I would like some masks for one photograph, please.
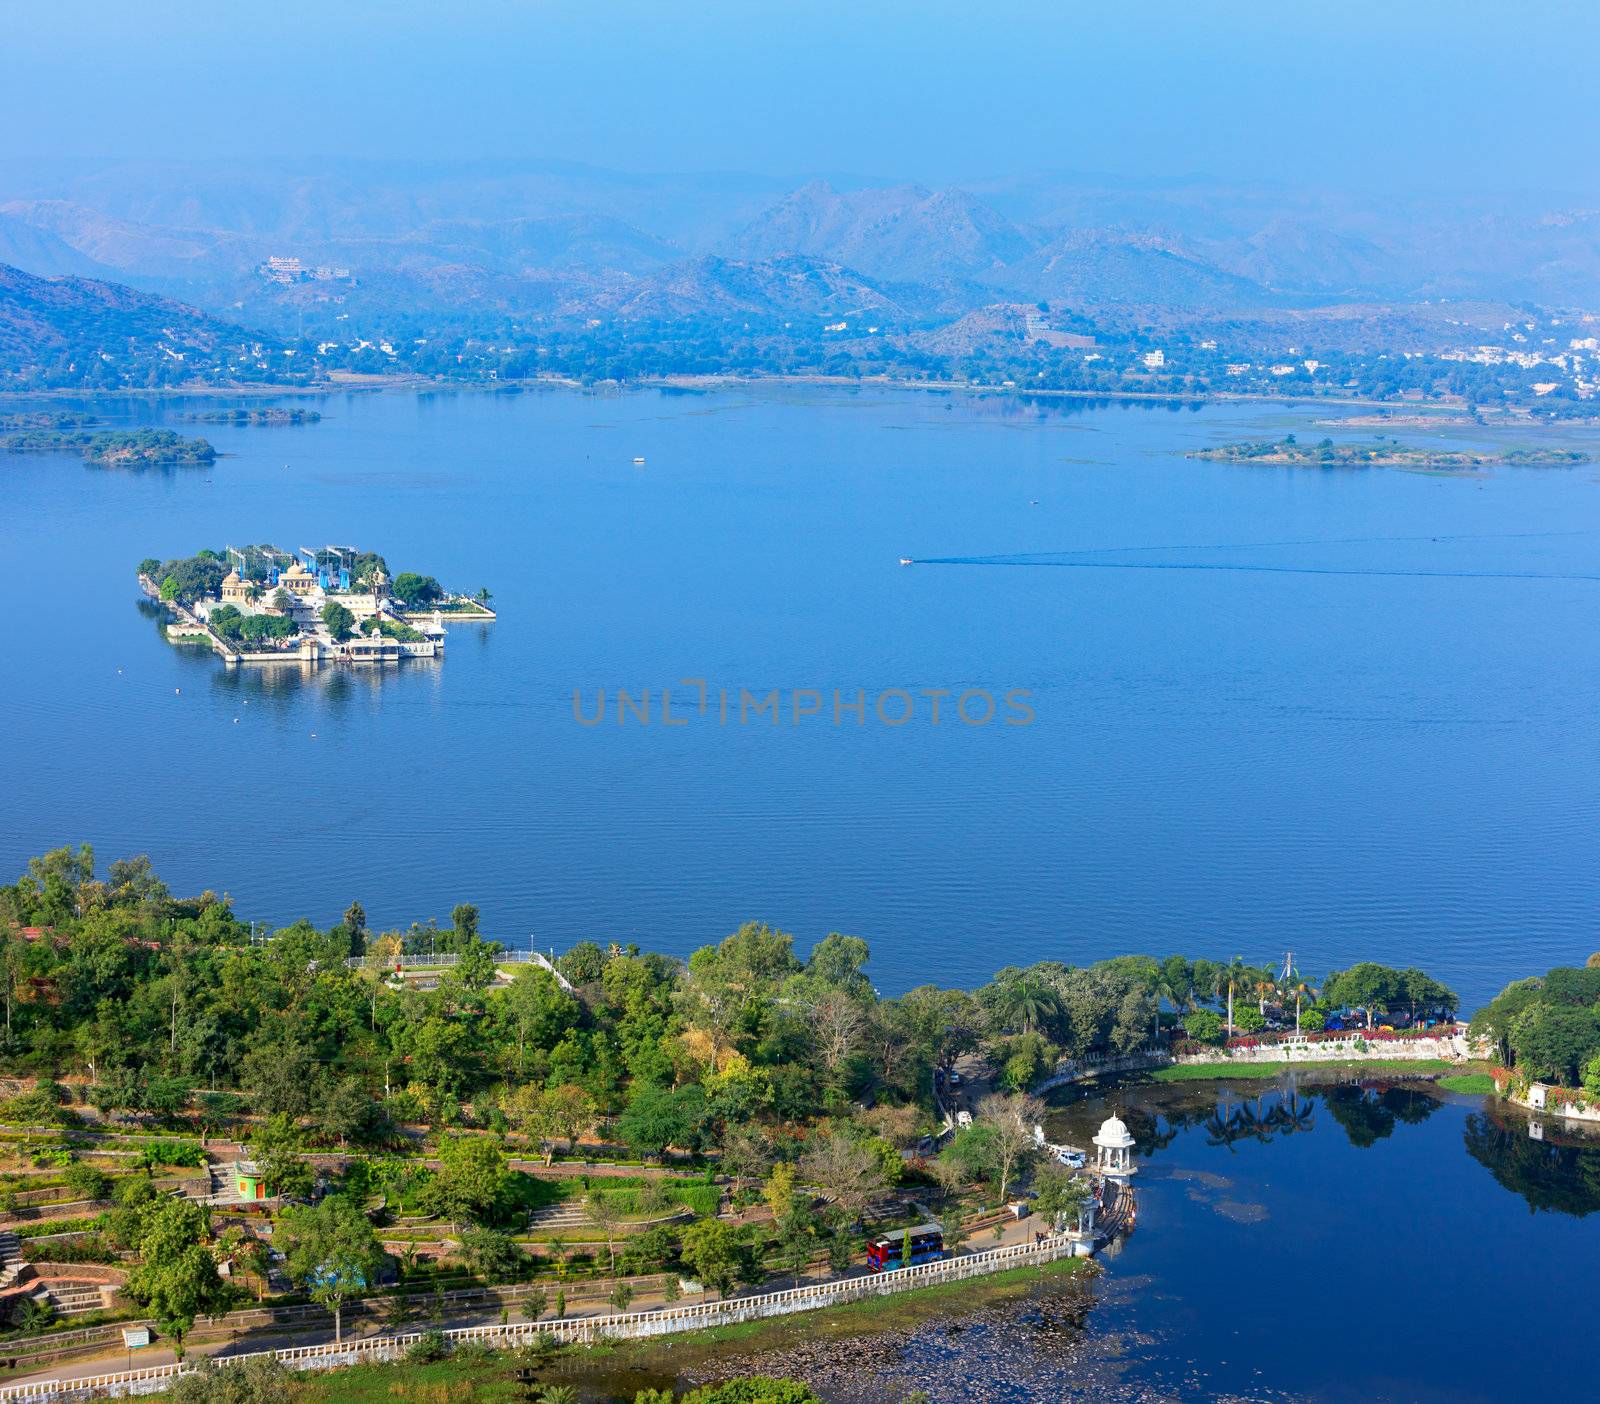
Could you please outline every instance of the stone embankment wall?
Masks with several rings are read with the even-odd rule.
[[[1373,1040],[1354,1035],[1348,1039],[1292,1042],[1228,1049],[1226,1061],[1241,1063],[1279,1062],[1358,1061],[1400,1059],[1466,1061],[1474,1056],[1464,1034],[1450,1036]],[[1181,1064],[1203,1064],[1222,1060],[1219,1052],[1183,1056],[1171,1061]]]
[[[1600,1105],[1586,1099],[1582,1102],[1569,1100],[1574,1095],[1566,1090],[1536,1082],[1531,1084],[1526,1096],[1511,1095],[1508,1100],[1532,1112],[1592,1125],[1600,1125]]]
[[[1144,1071],[1170,1065],[1175,1061],[1168,1051],[1150,1049],[1115,1057],[1088,1057],[1081,1059],[1061,1059],[1054,1072],[1035,1085],[1031,1090],[1036,1095],[1092,1077],[1108,1076],[1130,1071]]]
[[[1074,1247],[1065,1235],[1052,1235],[1039,1243],[1024,1243],[872,1275],[844,1278],[790,1290],[643,1312],[548,1320],[515,1325],[461,1328],[440,1333],[450,1345],[476,1344],[502,1350],[548,1335],[563,1343],[589,1344],[608,1339],[634,1339],[670,1335],[699,1328],[779,1317],[941,1283],[971,1279],[1017,1267],[1036,1265],[1071,1256]],[[83,1378],[35,1381],[0,1388],[0,1401],[44,1401],[161,1393],[191,1364],[150,1367]],[[294,1370],[320,1369],[400,1360],[424,1333],[414,1332],[267,1352]]]
[[[1457,1062],[1488,1055],[1487,1048],[1473,1049],[1464,1033],[1436,1037],[1366,1039],[1355,1033],[1347,1039],[1306,1040],[1259,1044],[1251,1047],[1209,1050],[1175,1057],[1165,1050],[1149,1049],[1109,1058],[1063,1059],[1052,1073],[1030,1089],[1036,1095],[1092,1077],[1106,1076],[1131,1071],[1144,1071],[1175,1065],[1359,1062],[1378,1060],[1443,1060]]]

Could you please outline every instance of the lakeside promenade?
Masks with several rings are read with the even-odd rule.
[[[665,1305],[651,1310],[578,1316],[510,1324],[466,1325],[440,1331],[449,1346],[472,1344],[505,1350],[548,1337],[561,1344],[590,1345],[611,1339],[644,1339],[711,1327],[770,1319],[1051,1262],[1075,1256],[1075,1245],[1065,1233],[1036,1236],[1031,1224],[1019,1223],[1006,1231],[1013,1240],[998,1247],[882,1273],[863,1273],[800,1287],[690,1304]],[[130,1369],[104,1371],[102,1359],[0,1387],[0,1401],[34,1402],[156,1394],[165,1390],[178,1375],[197,1369],[198,1351],[182,1363],[171,1361]],[[342,1341],[234,1352],[225,1344],[209,1358],[232,1361],[270,1354],[294,1370],[317,1370],[397,1361],[430,1332],[410,1331],[349,1337]]]

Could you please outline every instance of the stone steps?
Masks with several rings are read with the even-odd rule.
[[[528,1225],[529,1229],[547,1229],[551,1230],[585,1228],[593,1227],[592,1222],[581,1203],[564,1202],[535,1209],[529,1214]]]
[[[0,1231],[0,1291],[4,1291],[14,1285],[29,1266],[22,1253],[21,1241],[14,1231]]]

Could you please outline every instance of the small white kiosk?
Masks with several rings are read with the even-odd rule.
[[[1092,1139],[1096,1149],[1096,1169],[1109,1179],[1125,1180],[1136,1173],[1137,1167],[1132,1161],[1131,1152],[1135,1142],[1124,1122],[1113,1113],[1103,1124]]]

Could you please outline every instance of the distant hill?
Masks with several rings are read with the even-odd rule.
[[[0,204],[0,215],[13,227],[24,226],[73,250],[96,269],[117,277],[190,280],[202,284],[252,264],[264,257],[256,240],[228,231],[163,227],[120,219],[87,206],[60,200],[27,200]],[[48,270],[30,266],[29,271],[42,272]]]
[[[106,275],[112,271],[71,245],[47,228],[40,228],[27,219],[0,207],[0,263],[45,276],[77,275],[86,276]]]
[[[736,258],[756,259],[794,253],[834,261],[872,276],[902,282],[991,277],[1028,254],[1037,241],[974,197],[959,191],[931,191],[913,184],[840,193],[823,181],[806,184],[775,204],[718,250]]]
[[[1030,296],[1092,309],[1138,306],[1189,312],[1201,309],[1256,307],[1275,300],[1274,293],[1263,285],[1195,257],[1154,236],[1103,230],[1074,230],[1039,249],[1008,271],[1009,286]]]
[[[904,315],[909,311],[888,289],[834,262],[795,255],[739,261],[710,255],[670,266],[644,278],[593,293],[587,306],[629,320],[756,319],[845,317],[870,313]]]
[[[205,369],[223,366],[235,349],[251,339],[249,333],[189,306],[116,284],[77,277],[41,278],[0,263],[0,384],[44,385],[52,383],[118,385],[173,384]]]
[[[1134,181],[1043,173],[967,182],[944,190],[892,181],[811,180],[794,187],[771,177],[721,173],[637,174],[550,160],[430,161],[298,159],[188,162],[0,159],[0,259],[35,273],[110,277],[248,320],[270,319],[281,304],[297,326],[301,299],[262,285],[254,270],[270,254],[348,266],[364,287],[445,284],[471,301],[456,308],[564,304],[555,283],[570,275],[619,284],[703,255],[749,265],[792,254],[838,265],[882,287],[923,287],[913,300],[961,314],[1006,298],[1065,298],[1081,306],[1223,312],[1256,306],[1264,298],[1418,301],[1429,298],[1526,299],[1571,309],[1600,308],[1600,212],[1571,202],[1543,203],[1480,191],[1364,196],[1321,188],[1199,180]],[[348,311],[375,311],[370,295]]]
[[[484,222],[438,221],[427,224],[403,240],[392,243],[390,248],[414,248],[453,262],[476,264],[492,271],[507,273],[599,269],[637,273],[681,259],[684,250],[624,221],[597,214],[563,214]],[[334,246],[342,255],[367,254],[379,245],[349,243]]]

